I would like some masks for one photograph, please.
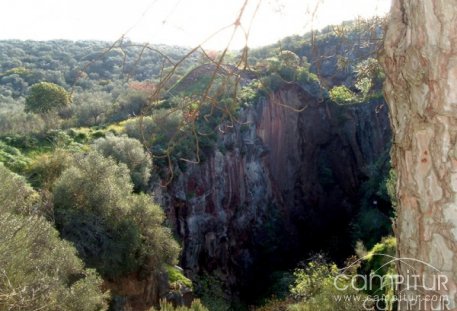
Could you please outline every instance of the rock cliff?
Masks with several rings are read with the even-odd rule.
[[[367,177],[366,168],[378,158],[388,147],[390,140],[390,131],[387,108],[382,101],[348,106],[339,106],[325,100],[318,94],[311,94],[297,85],[289,85],[258,100],[256,104],[241,111],[241,124],[220,127],[218,147],[200,164],[191,165],[165,189],[156,186],[155,194],[166,209],[169,221],[183,244],[181,266],[191,278],[208,273],[223,281],[228,294],[238,294],[235,289],[248,290],[254,280],[276,269],[289,267],[311,252],[323,250],[338,261],[351,252],[349,242],[350,222],[358,210],[359,187]]]

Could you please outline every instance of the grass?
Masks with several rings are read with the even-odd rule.
[[[24,155],[19,149],[9,145],[2,141],[0,141],[0,162],[4,163],[6,167],[17,173],[23,172],[30,162],[30,158]]]
[[[19,174],[23,174],[32,162],[41,155],[53,152],[57,147],[71,151],[88,151],[92,142],[96,139],[101,137],[105,137],[107,133],[112,133],[118,135],[123,133],[127,120],[105,126],[71,128],[66,130],[51,130],[46,133],[41,133],[26,135],[9,135],[0,137],[0,162],[4,163],[11,170]]]
[[[193,285],[191,280],[184,276],[184,275],[181,270],[173,266],[167,265],[166,269],[167,269],[168,276],[170,284],[173,288],[173,285],[177,285],[179,283],[186,286],[186,287],[193,288]]]

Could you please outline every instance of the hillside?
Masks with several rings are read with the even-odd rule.
[[[327,28],[317,33],[287,38],[276,45],[245,52],[231,52],[221,60],[221,54],[209,55],[200,49],[191,50],[166,46],[144,46],[127,41],[111,43],[84,41],[0,41],[0,158],[3,182],[13,178],[31,193],[13,205],[7,187],[0,188],[1,217],[11,217],[18,223],[36,217],[44,223],[42,234],[54,235],[54,244],[63,243],[74,267],[59,276],[63,292],[80,283],[93,298],[83,310],[145,310],[160,303],[160,299],[189,306],[192,298],[199,298],[209,310],[247,310],[250,305],[260,306],[275,296],[263,310],[278,310],[273,305],[309,307],[312,299],[303,278],[315,276],[310,268],[317,265],[323,279],[332,277],[335,269],[358,251],[391,247],[392,240],[382,239],[391,234],[392,203],[389,194],[393,182],[388,153],[391,137],[387,108],[380,90],[384,77],[375,57],[381,34],[377,24],[369,28],[354,22]],[[53,291],[42,300],[60,310]],[[374,263],[368,260],[358,268],[368,274]],[[18,277],[17,288],[28,287],[30,280]],[[68,310],[78,310],[69,294]],[[14,303],[0,300],[0,309]],[[41,250],[46,257],[54,245]],[[195,302],[192,310],[202,310],[199,302]],[[70,263],[64,261],[54,264],[69,267]],[[0,277],[0,291],[7,282]]]

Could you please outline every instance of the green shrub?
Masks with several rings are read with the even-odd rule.
[[[378,243],[370,250],[365,258],[366,265],[363,268],[368,271],[372,271],[382,275],[386,274],[390,271],[393,266],[391,265],[385,265],[388,263],[395,257],[396,253],[396,240],[394,236],[384,238]]]
[[[256,101],[256,100],[259,96],[260,91],[262,87],[262,85],[259,80],[253,80],[248,84],[242,87],[239,93],[238,98],[239,101],[244,104],[250,104]]]
[[[386,298],[383,300],[378,302],[378,306],[385,310],[395,310],[394,305],[394,301],[389,299],[394,297],[395,286],[394,282],[396,273],[395,263],[396,249],[396,241],[395,237],[386,237],[374,246],[363,259],[363,263],[361,269],[361,273],[364,273],[370,281],[370,288],[368,288],[366,292],[371,295]],[[372,275],[376,276],[371,279]]]
[[[55,149],[53,152],[41,154],[34,157],[26,171],[27,174],[31,183],[34,187],[49,190],[51,189],[53,184],[65,169],[69,167],[71,163],[72,159],[71,154],[67,151],[63,149]]]
[[[17,134],[15,135],[11,135],[4,138],[5,143],[16,148],[23,150],[32,149],[37,147],[40,143],[36,136],[37,135],[21,135]]]
[[[46,133],[46,135],[45,139],[49,141],[51,144],[59,146],[64,146],[69,145],[74,142],[73,141],[71,137],[65,132],[60,130],[51,130]]]
[[[73,165],[66,169],[57,181],[54,187],[54,201],[56,208],[63,209],[75,209],[87,211],[109,218],[109,217],[120,218],[127,213],[128,199],[133,189],[129,176],[129,170],[125,164],[121,164],[117,165],[115,161],[104,157],[100,154],[96,152],[92,152],[86,155],[81,154],[77,155]]]
[[[182,283],[181,284],[187,286],[185,287],[192,288],[193,286],[192,281],[186,277],[184,275],[179,269],[173,266],[168,265],[167,267],[167,271],[168,277],[170,284],[172,287],[176,284]]]
[[[305,269],[297,269],[295,273],[296,279],[295,284],[291,289],[291,293],[294,298],[300,302],[290,305],[288,310],[293,311],[312,311],[316,310],[329,311],[349,311],[366,310],[362,302],[369,297],[367,295],[352,288],[350,274],[348,278],[339,278],[335,281],[336,276],[340,273],[336,265],[318,261],[310,262]],[[359,300],[355,299],[344,299],[345,295],[347,297],[359,297]],[[347,288],[344,290],[341,288]]]
[[[132,221],[125,219],[106,219],[102,216],[85,211],[69,210],[62,210],[57,208],[55,212],[55,219],[56,225],[63,238],[72,242],[85,262],[90,267],[95,268],[102,276],[113,279],[138,270],[142,263],[139,254],[141,250],[141,236],[139,230]]]
[[[77,156],[72,165],[64,171],[54,185],[54,200],[56,224],[63,237],[73,242],[83,258],[92,267],[96,267],[104,276],[114,278],[143,268],[149,270],[162,269],[164,264],[175,264],[179,249],[178,244],[173,240],[170,230],[162,226],[164,216],[160,208],[152,203],[151,198],[146,195],[136,195],[132,193],[133,187],[130,178],[130,172],[125,164],[117,164],[113,159],[104,157],[95,151],[88,154]]]
[[[0,216],[0,276],[0,310],[43,310],[58,311],[62,310],[91,311],[106,310],[108,294],[101,291],[102,280],[94,270],[84,269],[83,263],[76,255],[76,251],[70,243],[59,239],[58,233],[44,218],[17,216],[3,212]]]
[[[88,138],[88,133],[74,129],[70,129],[68,132],[68,135],[73,139],[79,143],[85,143],[88,141],[89,137]]]
[[[23,177],[12,172],[1,163],[0,164],[0,213],[4,213],[6,212],[27,215],[37,212],[39,204],[39,196],[26,181]]]
[[[97,130],[91,133],[92,138],[96,139],[97,138],[102,138],[106,136],[106,133],[104,131],[100,130]]]
[[[180,134],[179,129],[181,125],[182,117],[182,113],[171,113],[167,110],[157,110],[153,117],[142,117],[133,119],[126,122],[125,127],[125,131],[128,136],[139,140],[144,143],[148,147],[150,147],[158,152],[163,151],[168,148],[168,145],[174,137]]]
[[[136,139],[125,136],[121,136],[107,135],[106,138],[100,138],[95,141],[93,145],[94,149],[101,153],[106,157],[111,157],[119,163],[123,163],[126,164],[130,171],[130,175],[136,190],[145,189],[147,188],[148,182],[151,174],[152,166],[151,157],[145,151],[141,142]]]
[[[195,281],[196,293],[203,303],[209,310],[214,311],[226,311],[231,309],[230,302],[224,290],[224,283],[215,277],[207,274],[201,276]]]
[[[315,83],[319,83],[319,80],[316,74],[309,72],[309,69],[304,67],[300,67],[297,71],[297,79],[296,77],[297,82],[302,83],[300,84]]]
[[[76,255],[76,251],[71,244],[60,239],[58,234],[51,224],[42,217],[38,216],[39,196],[26,182],[24,178],[13,173],[7,169],[0,163],[0,306],[0,310],[37,310],[42,309],[51,310],[106,310],[108,294],[101,291],[102,280],[94,271],[85,269],[82,262]]]
[[[149,95],[144,92],[133,90],[126,90],[120,95],[117,101],[112,108],[113,113],[109,116],[109,120],[115,122],[127,119],[136,116],[141,115],[143,111],[148,105],[150,101]]]
[[[345,86],[341,85],[342,86],[337,86],[332,88],[329,93],[331,99],[335,102],[339,104],[351,104],[356,102],[357,101],[356,96],[354,93]]]
[[[257,310],[266,311],[313,311],[317,310],[328,311],[359,311],[366,310],[363,301],[369,297],[364,293],[353,289],[351,285],[351,276],[355,273],[354,268],[344,272],[346,277],[341,277],[341,272],[334,263],[325,263],[323,257],[319,256],[310,262],[303,268],[295,270],[294,275],[295,279],[294,283],[290,288],[290,296],[282,300],[274,299],[270,300],[267,304]],[[347,300],[343,297],[351,297]]]
[[[261,82],[264,88],[265,89],[269,92],[273,92],[279,90],[280,87],[283,86],[285,81],[282,78],[278,73],[274,72],[266,76],[261,79]]]
[[[0,142],[0,162],[4,163],[9,168],[14,171],[19,173],[23,172],[29,163],[29,158],[23,155],[20,150],[12,146],[8,145],[1,141]]]
[[[185,169],[185,162],[181,159],[189,159],[191,160],[196,158],[196,141],[192,129],[192,125],[183,121],[183,111],[175,112],[171,112],[168,110],[157,110],[153,117],[141,117],[127,121],[125,125],[125,132],[128,136],[140,140],[154,156],[154,164],[160,173],[162,168],[170,169],[168,155],[169,155],[173,169],[178,168]],[[196,125],[198,132],[205,133],[209,133],[204,135],[198,135],[199,143],[199,155],[201,159],[205,156],[203,150],[210,148],[214,143],[215,130],[205,121],[201,122],[196,121]],[[208,111],[200,111],[200,115],[205,115]]]
[[[160,207],[152,202],[152,199],[149,195],[143,194],[132,195],[128,198],[130,202],[129,212],[127,216],[135,225],[138,229],[141,235],[141,248],[140,253],[143,257],[142,266],[154,270],[160,268],[165,268],[163,264],[173,265],[177,264],[177,258],[180,251],[180,247],[174,239],[171,230],[163,225],[165,219],[165,215]]]

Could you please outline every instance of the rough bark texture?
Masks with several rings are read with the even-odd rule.
[[[449,306],[441,305],[437,310],[456,310],[457,274],[457,92],[457,8],[455,0],[394,0],[392,10],[386,33],[385,44],[381,59],[386,72],[385,94],[390,107],[394,141],[392,152],[392,159],[398,175],[397,193],[398,201],[397,218],[395,228],[398,241],[398,257],[417,259],[398,262],[399,273],[405,277],[417,274],[421,276],[420,286],[423,282],[429,287],[435,275],[445,275],[448,280],[447,286],[436,286],[431,292],[424,289],[402,286],[402,293],[424,295],[433,292],[446,296],[450,301]],[[408,310],[432,310],[433,305],[423,303]],[[434,269],[419,261],[426,262],[440,271]],[[400,307],[405,310],[408,306],[403,302]]]

